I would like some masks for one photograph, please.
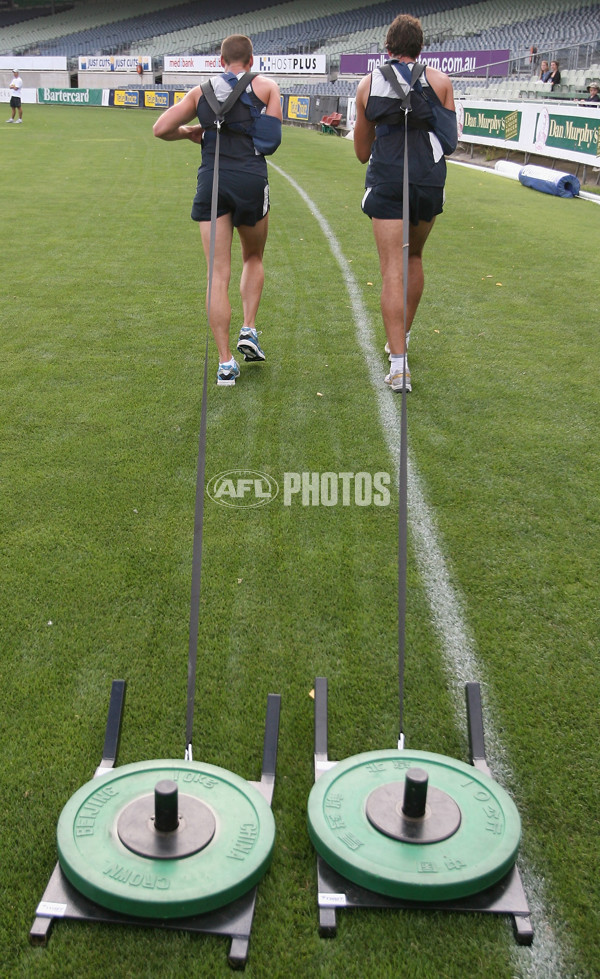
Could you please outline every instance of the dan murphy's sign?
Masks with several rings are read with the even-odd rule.
[[[544,108],[538,117],[536,131],[536,142],[540,147],[555,148],[583,153],[592,157],[600,157],[600,118],[583,118],[570,113],[554,112]]]
[[[541,102],[492,102],[488,100],[472,100],[468,98],[456,98],[456,111],[459,141],[517,149],[526,153],[531,153],[588,164],[597,165],[600,158],[600,111],[593,105],[545,104]]]
[[[521,126],[521,112],[517,110],[474,108],[466,106],[459,112],[462,117],[461,136],[495,137],[501,140],[518,140]]]

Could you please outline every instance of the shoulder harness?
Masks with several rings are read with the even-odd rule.
[[[418,62],[415,63],[412,69],[408,92],[405,92],[400,83],[397,74],[389,62],[378,67],[383,75],[401,99],[401,108],[405,111],[410,111],[410,99],[412,91],[416,83],[425,70],[425,64]]]
[[[233,107],[257,73],[248,71],[237,81],[230,94],[224,102],[219,102],[209,79],[201,86],[201,90],[209,106],[215,114],[215,125],[218,130],[223,123],[226,115]]]

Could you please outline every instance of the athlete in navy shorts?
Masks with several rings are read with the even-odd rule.
[[[231,252],[234,227],[238,231],[242,252],[242,269],[240,285],[244,319],[237,345],[245,360],[264,360],[265,356],[259,344],[255,323],[264,283],[263,255],[268,233],[269,189],[265,155],[274,151],[280,143],[282,114],[279,88],[272,79],[256,75],[225,118],[220,131],[217,218],[209,322],[219,353],[218,385],[233,386],[241,371],[232,353],[229,338],[231,310],[228,294],[231,271]],[[156,136],[167,141],[185,139],[202,145],[202,162],[198,172],[197,190],[192,209],[192,218],[199,223],[204,251],[208,266],[211,225],[211,206],[216,138],[215,114],[198,85],[188,92],[181,101],[164,112],[152,128]],[[223,104],[239,79],[254,64],[251,39],[243,35],[233,35],[222,41],[221,62],[224,72],[210,80],[216,99]],[[256,149],[256,128],[261,122],[270,135],[260,144],[262,152]]]
[[[409,216],[410,224],[406,324],[406,337],[404,326],[403,245],[403,192],[405,113],[400,108],[400,96],[382,71],[378,68],[361,80],[357,89],[354,145],[357,158],[368,165],[362,209],[371,219],[379,256],[382,279],[381,310],[387,337],[386,351],[390,356],[390,373],[384,378],[394,391],[402,391],[404,366],[406,370],[405,387],[411,391],[410,374],[405,356],[410,330],[424,287],[422,252],[437,215],[442,212],[446,171],[444,152],[433,126],[432,104],[450,111],[449,119],[453,127],[454,98],[450,79],[440,71],[428,67],[411,93],[411,110],[408,114]],[[419,20],[408,15],[399,15],[391,25],[386,38],[386,45],[398,83],[408,92],[412,68],[422,50],[423,34]]]

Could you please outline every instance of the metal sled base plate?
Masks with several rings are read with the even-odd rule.
[[[79,892],[68,881],[57,863],[40,903],[36,910],[36,916],[29,935],[31,943],[37,945],[47,945],[54,920],[61,919],[92,923],[99,923],[173,930],[227,937],[231,940],[228,957],[231,968],[244,969],[247,960],[257,892],[256,885],[247,893],[229,904],[213,912],[183,918],[157,919],[137,917],[118,913],[94,903]]]
[[[322,937],[335,937],[337,926],[337,911],[362,908],[408,910],[474,912],[511,916],[516,943],[523,945],[531,945],[534,934],[527,900],[516,864],[504,879],[490,888],[468,897],[446,901],[421,902],[391,898],[374,892],[353,883],[331,868],[319,855],[317,861],[319,930]]]
[[[480,691],[478,684],[466,684],[467,708],[472,765],[423,752],[391,749],[354,756],[337,763],[328,758],[327,679],[318,677],[315,684],[315,783],[308,805],[309,832],[317,853],[319,926],[322,936],[335,936],[337,910],[353,908],[389,908],[478,912],[511,915],[517,943],[532,944],[533,932],[527,900],[515,861],[520,839],[520,819],[509,795],[492,779],[485,757]],[[422,799],[422,812],[412,810],[412,792],[420,793],[429,776],[436,793]],[[463,830],[471,824],[482,853],[473,857]],[[428,826],[437,809],[440,818],[433,830]],[[424,879],[433,882],[418,893]],[[490,866],[485,843],[489,838]],[[459,844],[458,860],[452,851]],[[483,811],[491,802],[493,811]],[[495,826],[488,827],[487,815]]]
[[[378,893],[425,902],[458,898],[479,892],[503,878],[514,864],[520,840],[521,826],[517,810],[507,793],[489,777],[462,762],[433,753],[392,749],[365,753],[345,759],[321,775],[311,791],[308,806],[309,833],[316,850],[330,865],[352,881]],[[406,777],[412,773],[422,772],[429,785],[421,816],[405,817],[402,807]]]
[[[57,835],[60,856],[38,907],[29,938],[33,944],[46,945],[54,920],[62,919],[163,929],[227,936],[231,939],[228,961],[233,968],[245,968],[255,907],[258,881],[268,868],[274,839],[274,823],[270,807],[274,790],[280,710],[280,695],[270,694],[267,701],[261,781],[249,782],[223,769],[190,761],[152,761],[115,768],[125,693],[124,681],[113,681],[103,755],[94,779],[75,793],[61,814]],[[230,873],[229,864],[245,866],[246,870],[235,870],[223,889],[219,880]],[[196,884],[187,880],[187,866],[195,868]],[[233,846],[223,848],[224,833]],[[112,872],[104,874],[105,864]]]

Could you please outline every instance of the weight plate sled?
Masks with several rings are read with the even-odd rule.
[[[341,761],[320,776],[311,791],[308,803],[308,829],[315,849],[329,865],[351,881],[378,893],[407,900],[426,901],[450,900],[478,893],[501,880],[512,867],[516,859],[521,835],[520,816],[510,797],[493,779],[471,766],[454,759],[427,752],[389,749],[360,754]],[[414,768],[426,773],[429,786],[424,816],[419,820],[404,817],[401,807],[406,773]],[[413,834],[410,825],[422,828]]]
[[[270,864],[276,830],[271,809],[261,794],[241,777],[219,767],[192,761],[154,760],[119,767],[83,785],[66,804],[58,820],[57,839],[60,865],[66,877],[81,893],[101,906],[129,915],[165,919],[185,917],[219,908],[244,894],[261,879]]]

